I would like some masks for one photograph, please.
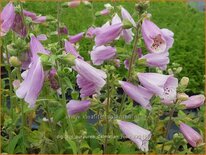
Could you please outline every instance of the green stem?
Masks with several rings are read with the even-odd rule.
[[[9,90],[10,104],[10,114],[13,122],[13,108],[14,110],[13,104],[13,100],[12,99],[13,93],[12,88],[13,90],[12,85],[12,80],[11,71],[11,67],[9,61],[9,54],[7,49],[5,47],[6,54],[7,68],[6,66],[9,78]]]
[[[109,73],[107,76],[107,102],[105,107],[106,115],[106,133],[105,134],[106,138],[105,136],[104,150],[104,154],[107,153],[107,148],[108,140],[109,126],[109,114],[110,100],[110,86],[109,77]]]
[[[135,59],[134,59],[136,54],[138,39],[139,38],[138,35],[140,26],[140,22],[141,20],[137,22],[136,33],[134,41],[133,49],[132,51],[132,55],[130,59],[129,64],[128,74],[127,81],[130,81],[131,80],[131,76],[133,64]],[[122,98],[119,112],[119,114],[120,116],[126,103],[125,101],[126,99],[126,94],[124,93]]]
[[[26,143],[25,142],[25,138],[24,129],[25,123],[24,110],[24,102],[22,102],[21,105],[22,121],[21,127],[22,135],[22,139],[23,143],[22,141],[23,146],[22,146],[23,148],[23,152],[21,153],[26,153],[26,149],[25,145]]]

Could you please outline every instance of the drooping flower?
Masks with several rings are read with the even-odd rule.
[[[203,141],[202,137],[199,133],[189,126],[183,123],[180,123],[180,131],[183,135],[187,141],[192,147],[196,147],[200,145]]]
[[[118,23],[120,24],[116,24],[108,26],[107,29],[100,29],[100,32],[96,35],[95,40],[95,42],[96,46],[100,46],[110,42],[112,41],[119,36],[122,31],[122,25],[123,27],[122,23]]]
[[[31,68],[28,71],[27,75],[24,80],[20,85],[20,86],[16,91],[16,95],[20,98],[24,98],[25,102],[27,102],[28,103],[30,108],[33,108],[35,104],[41,90],[43,85],[44,79],[44,73],[43,68],[41,64],[40,59],[37,60],[36,60],[31,64]]]
[[[80,32],[82,33],[79,33],[73,36],[69,36],[69,42],[74,43],[75,43],[81,40],[84,34],[84,32]]]
[[[138,75],[137,75],[140,82],[144,87],[160,97],[161,98],[163,103],[168,104],[173,104],[176,99],[176,90],[178,86],[178,79],[173,77],[172,75],[164,75],[156,73],[138,73]]]
[[[151,132],[133,123],[119,120],[117,120],[118,126],[119,124],[120,129],[126,136],[128,138],[136,144],[139,149],[145,152],[148,152],[149,148],[148,149],[149,141],[150,139],[152,134],[151,133]]]
[[[73,115],[83,112],[87,111],[89,109],[91,102],[88,100],[79,101],[77,100],[71,100],[67,103],[66,108],[67,106],[67,111],[68,115]]]
[[[72,45],[73,44],[68,41],[65,41],[65,50],[67,53],[71,53],[73,55],[77,58],[81,58],[82,60],[82,58],[76,50],[75,47]]]
[[[149,53],[141,57],[140,59],[146,59],[147,65],[150,67],[157,67],[161,69],[161,70],[165,70],[167,68],[167,64],[169,64],[169,53],[167,52],[163,52],[165,53]]]
[[[127,44],[129,44],[133,39],[134,33],[132,32],[132,28],[128,29],[123,29],[120,35],[121,36],[122,36]],[[123,23],[122,22],[120,18],[116,13],[112,19],[112,25],[117,24]],[[119,39],[118,37],[117,39]]]
[[[132,24],[135,28],[136,26],[136,24],[134,20],[130,14],[125,8],[121,7],[121,13],[123,20],[129,20]]]
[[[189,98],[189,99],[180,103],[181,104],[185,105],[187,109],[190,109],[197,108],[204,104],[205,98],[205,96],[203,95],[194,95],[190,97]]]
[[[32,56],[31,60],[32,62],[39,58],[38,53],[48,54],[48,51],[46,51],[42,44],[40,42],[35,36],[31,36],[30,44],[31,56]]]
[[[106,83],[105,78],[107,77],[104,71],[97,69],[92,66],[86,62],[82,60],[77,58],[76,60],[75,58],[75,69],[78,73],[80,75],[77,75],[77,83],[80,88],[81,88],[80,92],[81,94],[81,98],[88,96],[89,96],[95,93],[99,93],[101,89],[105,84]]]
[[[174,40],[173,37],[174,33],[167,29],[161,29],[156,25],[152,22],[146,19],[145,18],[142,24],[142,35],[147,48],[150,52],[155,53],[160,53],[167,52],[169,48],[171,48],[173,44]]]
[[[33,23],[37,23],[37,24],[45,22],[47,18],[45,17],[47,16],[37,16],[36,13],[31,12],[26,10],[23,10],[23,12],[24,16],[29,17],[31,18]]]
[[[119,81],[120,84],[125,93],[132,99],[146,109],[151,110],[150,99],[152,98],[153,94],[152,92],[141,86],[136,86],[129,82],[121,81]]]
[[[38,97],[43,86],[44,80],[44,73],[40,58],[39,59],[38,53],[41,53],[48,54],[48,53],[44,48],[37,38],[35,36],[31,36],[30,44],[30,48],[32,56],[31,57],[31,61],[30,68],[24,72],[24,80],[20,85],[20,86],[16,91],[16,95],[20,98],[24,98],[25,102],[27,102],[31,108],[34,107],[35,104]]]
[[[13,24],[15,17],[15,9],[12,3],[11,2],[7,4],[3,9],[0,15],[0,36],[5,36],[7,33],[11,28]]]
[[[26,37],[27,33],[26,27],[23,22],[23,19],[21,15],[17,13],[15,16],[15,18],[12,26],[12,30],[17,33],[20,37]]]
[[[97,65],[101,65],[105,60],[108,60],[112,58],[116,55],[116,49],[110,46],[106,46],[102,45],[102,46],[95,47],[91,53],[91,59],[93,63],[93,64]]]

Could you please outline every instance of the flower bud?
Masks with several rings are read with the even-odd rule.
[[[14,67],[19,67],[21,64],[21,62],[17,57],[13,56],[9,58],[9,63]]]
[[[180,82],[180,85],[186,87],[187,87],[189,82],[189,78],[187,77],[183,77]]]
[[[68,54],[67,53],[64,59],[64,60],[72,66],[74,66],[74,62],[76,58],[75,56],[69,53]]]
[[[135,5],[136,12],[137,10],[139,14],[141,14],[145,11],[146,11],[149,6],[149,1],[140,1],[139,3]]]
[[[133,27],[132,23],[128,20],[123,20],[123,28],[125,29],[129,29]]]
[[[177,95],[177,99],[183,101],[187,100],[189,97],[187,94],[183,93],[178,93]]]

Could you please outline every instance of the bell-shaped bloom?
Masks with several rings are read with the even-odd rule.
[[[203,95],[194,95],[190,97],[189,98],[189,99],[180,103],[181,104],[185,105],[187,109],[190,109],[197,108],[204,104],[205,98],[205,96]]]
[[[69,42],[71,43],[75,43],[81,40],[84,34],[84,32],[80,32],[82,33],[79,33],[73,36],[69,36]]]
[[[77,100],[71,100],[67,103],[66,108],[67,106],[67,111],[68,115],[72,116],[73,115],[83,112],[87,111],[89,109],[91,102],[88,100],[79,101]]]
[[[91,53],[91,59],[93,63],[93,64],[98,65],[100,65],[106,60],[112,59],[116,54],[116,49],[110,46],[106,46],[102,45],[102,46],[95,47]]]
[[[169,48],[171,48],[174,41],[173,37],[174,33],[167,29],[162,29],[162,30],[156,25],[152,22],[146,19],[145,18],[142,24],[142,35],[147,48],[150,52],[155,53],[160,53],[167,52]]]
[[[178,86],[178,79],[173,77],[172,75],[164,75],[156,73],[138,73],[138,75],[137,75],[140,82],[144,87],[160,97],[161,98],[163,103],[168,104],[173,104],[176,99],[176,90]]]
[[[36,13],[31,12],[26,10],[23,10],[23,12],[24,16],[29,17],[31,18],[33,23],[42,23],[46,21],[46,16],[37,16]]]
[[[106,31],[110,26],[110,22],[108,21],[100,27],[96,27],[93,31],[93,35],[97,35],[104,31]]]
[[[12,3],[11,2],[7,4],[3,9],[0,15],[0,36],[2,36],[6,35],[8,31],[9,31],[13,24],[15,17],[15,9]]]
[[[71,45],[73,44],[68,41],[65,41],[65,49],[66,53],[70,53],[76,57],[77,58],[81,58],[82,60],[82,58],[76,50],[74,46],[75,45]]]
[[[139,149],[145,152],[148,152],[149,148],[148,149],[149,143],[149,139],[150,141],[151,135],[152,135],[150,131],[143,128],[133,123],[119,120],[117,120],[118,126],[119,124],[120,129],[125,135],[128,138],[136,144]]]
[[[95,35],[95,28],[94,27],[90,27],[87,31],[85,37],[88,38],[93,38]]]
[[[122,23],[118,23],[120,24],[116,24],[108,26],[108,28],[106,29],[101,29],[99,33],[97,34],[95,38],[95,42],[96,46],[100,46],[108,43],[112,41],[118,37],[122,31]]]
[[[169,53],[167,52],[163,52],[165,53],[149,53],[141,57],[140,59],[146,59],[146,62],[149,67],[157,67],[161,69],[161,70],[165,70],[170,61],[169,60]]]
[[[99,93],[101,89],[106,83],[105,78],[106,80],[106,76],[107,77],[104,71],[97,69],[92,66],[86,62],[82,60],[77,58],[76,60],[75,58],[75,69],[78,73],[79,75],[77,77],[77,83],[80,88],[81,88],[80,93],[81,93],[81,97],[84,97],[89,96],[95,93]]]
[[[30,67],[27,71],[23,72],[24,74],[24,75],[22,74],[24,81],[21,83],[19,88],[17,89],[16,94],[19,98],[24,98],[25,102],[27,102],[31,108],[34,107],[36,101],[38,97],[43,86],[44,80],[44,73],[40,58],[39,59],[38,53],[41,53],[48,54],[48,53],[44,48],[37,38],[35,36],[31,36],[30,44],[31,58],[31,62]]]
[[[134,27],[136,27],[136,24],[134,20],[130,14],[125,8],[121,7],[121,13],[123,20],[127,20],[131,22]]]
[[[183,135],[187,141],[192,147],[196,147],[203,143],[203,141],[202,137],[199,133],[189,126],[183,123],[180,123],[180,131]]]
[[[27,75],[24,80],[20,85],[20,86],[16,91],[16,93],[17,97],[25,99],[23,100],[29,104],[29,107],[33,108],[35,104],[41,90],[43,86],[44,80],[44,73],[43,68],[41,64],[40,59],[39,59],[35,61],[31,64],[31,68],[28,71]]]
[[[12,26],[12,30],[17,33],[20,37],[26,37],[27,33],[26,26],[24,24],[23,19],[21,15],[17,13],[15,16],[15,18]]]
[[[32,57],[31,60],[32,62],[39,58],[38,53],[48,54],[48,51],[45,50],[43,46],[40,42],[35,36],[31,36],[30,44],[30,48]]]
[[[121,81],[119,81],[120,84],[125,93],[132,99],[146,109],[151,110],[150,99],[152,98],[153,94],[152,92],[141,86],[136,86],[129,82]]]
[[[124,38],[125,41],[128,45],[133,39],[134,33],[132,32],[132,28],[130,29],[123,29],[120,35],[120,36]],[[112,19],[112,25],[117,24],[123,23],[122,22],[120,18],[116,13]],[[119,39],[119,37],[115,38],[118,39]]]

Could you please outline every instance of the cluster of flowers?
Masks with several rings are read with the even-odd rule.
[[[102,64],[107,60],[112,60],[116,62],[121,62],[117,57],[116,48],[111,45],[110,43],[121,38],[123,38],[128,45],[132,42],[134,35],[132,29],[141,25],[141,33],[146,46],[149,53],[145,55],[142,54],[141,49],[137,49],[139,59],[145,59],[148,67],[157,67],[162,70],[166,69],[169,62],[169,50],[172,46],[174,41],[173,37],[174,33],[167,29],[161,29],[146,17],[142,21],[140,25],[136,24],[133,18],[125,8],[121,7],[121,19],[116,13],[113,17],[112,20],[107,22],[101,27],[90,27],[87,32],[81,32],[75,35],[69,35],[69,39],[65,41],[65,48],[66,54],[70,54],[75,57],[73,69],[77,72],[76,82],[80,89],[80,96],[82,100],[70,100],[67,105],[68,114],[73,115],[88,110],[91,104],[90,100],[84,100],[85,97],[90,97],[95,94],[100,94],[100,92],[106,83],[107,76],[105,72],[92,66],[90,63],[86,62],[82,56],[77,51],[75,44],[84,37],[94,39],[95,44],[90,54],[93,65],[97,66]],[[157,73],[138,73],[137,77],[139,81],[140,85],[135,85],[127,81],[119,81],[119,83],[126,94],[132,99],[138,103],[144,108],[148,110],[152,110],[152,106],[150,104],[150,100],[154,95],[159,96],[162,102],[167,105],[176,104],[183,104],[188,109],[196,108],[200,106],[204,103],[205,97],[202,95],[197,95],[189,97],[185,94],[182,95],[184,99],[179,99],[180,94],[177,93],[178,83],[178,79],[171,75],[165,75]],[[38,53],[49,55],[51,53],[44,48],[40,41],[48,39],[44,35],[36,36],[32,35],[30,39],[30,47],[29,52],[30,59],[28,67],[22,74],[23,81],[16,86],[16,95],[20,98],[24,98],[31,108],[35,106],[36,101],[41,91],[46,77],[52,81],[52,88],[57,90],[59,86],[54,80],[57,73],[54,68],[49,72],[43,70],[43,67]],[[26,26],[23,21],[23,16],[30,18],[35,23],[41,23],[46,21],[46,16],[37,16],[35,13],[24,10],[23,14],[15,12],[15,9],[12,3],[6,5],[1,13],[1,36],[4,36],[11,29],[22,37],[27,36]],[[122,132],[143,151],[148,151],[148,144],[151,137],[151,132],[133,123],[118,120],[117,122]],[[194,147],[198,146],[198,144],[202,143],[202,138],[200,134],[184,123],[180,123],[180,130],[189,143]],[[98,15],[106,15],[110,13],[111,7],[107,5],[104,10],[98,12]],[[70,7],[77,7],[81,1],[73,1],[66,4]],[[68,34],[68,29],[65,27],[58,30],[58,34]],[[125,60],[125,67],[129,69],[129,61]]]

